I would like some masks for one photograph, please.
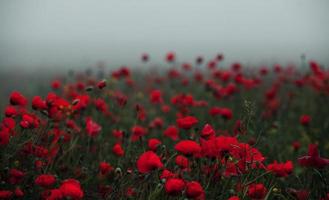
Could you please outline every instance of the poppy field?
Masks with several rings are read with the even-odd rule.
[[[304,63],[304,67],[297,65],[248,66],[241,63],[224,64],[224,57],[221,53],[209,61],[200,56],[189,62],[181,62],[173,52],[169,52],[160,67],[150,65],[150,55],[142,54],[140,64],[141,68],[124,66],[114,69],[101,65],[85,71],[73,71],[48,81],[49,91],[42,91],[36,96],[20,91],[13,91],[7,99],[1,99],[6,105],[2,110],[0,128],[0,199],[43,199],[47,200],[112,199],[169,200],[173,199],[218,200],[268,200],[272,199],[293,200],[329,200],[329,70],[319,63],[311,60]]]

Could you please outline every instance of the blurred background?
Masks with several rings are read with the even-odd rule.
[[[89,67],[102,60],[108,67],[117,67],[121,65],[127,65],[131,67],[137,67],[141,65],[140,58],[141,53],[145,52],[150,54],[151,64],[162,64],[166,52],[175,51],[180,61],[190,61],[199,55],[209,59],[218,53],[223,53],[225,57],[225,64],[237,61],[250,65],[270,64],[277,63],[285,64],[290,62],[299,63],[302,55],[327,65],[329,61],[329,0],[323,0],[220,0],[101,0],[0,0],[0,95],[7,94],[14,88],[25,89],[36,79],[48,79],[47,74],[59,72],[63,70]]]

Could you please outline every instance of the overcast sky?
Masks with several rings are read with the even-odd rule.
[[[102,60],[115,65],[137,63],[142,52],[148,52],[153,62],[158,63],[163,61],[163,54],[171,50],[176,52],[180,60],[190,60],[197,55],[204,55],[207,59],[219,52],[224,52],[228,63],[239,59],[243,62],[260,63],[299,61],[301,53],[305,53],[308,58],[316,59],[324,63],[329,64],[329,0],[175,0],[7,0],[0,0],[0,67],[13,66],[24,68],[46,66],[44,67],[61,66],[70,67],[79,65],[83,66]]]

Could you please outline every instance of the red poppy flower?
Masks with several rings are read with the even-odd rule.
[[[175,141],[179,138],[179,130],[175,127],[177,126],[172,125],[168,127],[164,132],[164,136],[168,137]]]
[[[13,192],[12,192],[8,190],[0,190],[0,199],[9,199],[13,196]]]
[[[100,162],[99,167],[99,171],[102,172],[100,173],[104,175],[109,173],[109,172],[113,170],[113,168],[109,163],[105,162]]]
[[[19,92],[15,91],[11,93],[10,98],[10,103],[13,105],[25,106],[27,103],[27,99]]]
[[[89,136],[94,137],[98,135],[102,129],[102,127],[91,119],[92,118],[88,117],[86,119],[86,131]]]
[[[263,197],[265,197],[267,193],[267,188],[266,190],[265,186],[261,183],[257,184],[253,184],[249,185],[248,190],[248,195],[251,199],[256,200],[261,200],[265,198]]]
[[[84,194],[82,189],[81,188],[80,184],[77,180],[73,179],[68,179],[64,181],[63,181],[60,187],[59,188],[62,193],[63,197],[70,198],[78,200],[83,198]]]
[[[177,156],[176,156],[175,160],[176,166],[177,164],[180,168],[184,169],[188,168],[189,164],[189,161],[185,156],[179,155]]]
[[[120,157],[124,155],[124,153],[125,153],[123,148],[122,148],[121,144],[118,143],[114,145],[112,149],[112,152],[116,155]]]
[[[310,144],[308,150],[308,155],[298,158],[298,162],[301,166],[308,167],[319,168],[323,168],[329,165],[329,159],[324,158],[320,157],[318,150],[318,146],[315,144]]]
[[[25,175],[25,173],[19,170],[15,169],[10,169],[9,174],[10,175],[9,182],[11,184],[16,184],[20,183],[23,179]]]
[[[41,174],[43,175],[39,175],[35,180],[35,184],[43,187],[49,187],[53,185],[54,183],[55,185],[56,180],[55,176],[48,174]]]
[[[39,96],[35,96],[32,100],[32,108],[36,110],[43,110],[47,109],[47,105],[45,100],[44,100]]]
[[[175,150],[176,150],[181,153],[185,155],[197,155],[201,152],[201,148],[199,144],[194,141],[190,140],[183,140],[181,141],[175,145]]]
[[[19,198],[24,196],[24,192],[19,188],[17,187],[14,192],[14,194],[16,197],[20,197]]]
[[[176,57],[174,52],[168,52],[166,56],[166,60],[167,62],[171,62],[175,61],[175,57]]]
[[[176,196],[180,194],[181,194],[185,187],[185,184],[184,180],[177,178],[171,178],[167,180],[165,184],[165,189],[166,193],[170,195]]]
[[[161,141],[155,138],[152,138],[148,140],[148,146],[150,150],[154,151],[159,147],[157,146],[161,145]]]
[[[309,115],[302,115],[300,118],[300,124],[304,126],[308,126],[310,124],[311,118]]]
[[[0,144],[1,146],[9,144],[10,136],[9,130],[7,129],[4,129],[0,130]]]
[[[143,62],[147,62],[149,59],[149,55],[147,53],[143,53],[141,57],[141,59]]]
[[[55,80],[51,83],[51,87],[55,90],[60,88],[61,86],[61,82],[59,80]]]
[[[20,123],[20,126],[23,128],[27,129],[34,128],[38,128],[40,121],[36,115],[30,114],[24,114],[22,117],[22,119]]]
[[[133,141],[137,141],[138,139],[146,134],[147,134],[147,130],[144,127],[137,125],[133,127],[132,126],[131,132],[132,130],[132,135],[131,140]]]
[[[195,199],[201,196],[202,195],[204,195],[204,191],[202,187],[199,182],[195,181],[191,181],[186,184],[186,195],[188,198],[192,198]]]
[[[197,118],[196,118],[192,116],[186,116],[188,117],[181,118],[176,120],[177,126],[180,128],[184,129],[188,129],[192,128],[192,126],[196,125],[198,122]]]
[[[15,106],[10,106],[10,105],[5,108],[5,113],[6,117],[14,117],[19,114],[18,113],[18,112]]]
[[[172,171],[170,171],[166,169],[165,168],[160,176],[160,179],[167,179],[176,177],[176,174],[171,172]]]
[[[210,124],[206,124],[203,128],[201,132],[201,136],[204,137],[206,137],[207,138],[215,135],[215,131],[211,125]]]
[[[99,89],[104,89],[102,88],[106,87],[106,80],[103,80],[99,82],[98,81],[97,86]]]
[[[267,168],[268,170],[273,172],[276,176],[280,177],[284,177],[287,176],[292,173],[293,169],[293,165],[291,161],[287,161],[286,163],[277,163],[277,161],[274,161],[274,163],[268,165]]]
[[[152,92],[151,90],[150,97],[150,102],[155,104],[158,103],[162,103],[163,101],[162,96],[162,92],[159,90],[153,90]]]
[[[137,161],[137,167],[139,172],[142,173],[148,173],[153,170],[155,169],[162,168],[163,166],[163,165],[159,156],[152,151],[147,151],[142,154]]]

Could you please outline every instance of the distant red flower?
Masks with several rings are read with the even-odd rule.
[[[256,200],[260,200],[264,199],[267,193],[267,190],[265,186],[261,183],[257,184],[253,184],[249,185],[248,190],[248,195],[251,199]]]
[[[180,168],[184,169],[188,168],[189,164],[189,161],[185,156],[179,155],[177,156],[176,156],[175,160],[176,166],[177,164]]]
[[[16,184],[20,183],[23,179],[25,175],[26,174],[22,171],[15,169],[10,169],[9,174],[10,175],[9,182],[11,184]]]
[[[0,125],[0,129],[3,128],[8,129],[9,132],[13,131],[13,129],[14,129],[16,125],[16,121],[12,118],[7,117],[3,119],[1,124]]]
[[[159,147],[157,146],[161,145],[161,141],[160,140],[155,138],[152,138],[148,140],[148,146],[150,150],[154,151]]]
[[[100,89],[104,89],[102,88],[106,87],[106,80],[101,80],[103,81],[100,81],[97,83],[97,87]]]
[[[137,161],[137,167],[139,172],[142,173],[148,173],[153,170],[155,169],[162,168],[163,166],[163,165],[159,156],[152,151],[147,151],[142,154]]]
[[[233,116],[231,109],[227,108],[222,108],[220,114],[223,118],[228,120],[232,118]]]
[[[167,179],[176,177],[176,174],[171,172],[172,171],[170,171],[166,169],[165,168],[160,176],[160,179]]]
[[[0,131],[0,146],[6,145],[9,144],[10,137],[10,133],[9,133],[8,129],[3,129],[1,130]]]
[[[113,168],[109,163],[105,162],[100,162],[99,167],[99,171],[102,172],[100,173],[104,175],[109,173],[109,172],[113,170]]]
[[[14,192],[15,197],[23,197],[24,196],[24,192],[19,188],[17,187]]]
[[[286,163],[277,163],[277,161],[274,161],[274,163],[268,165],[267,168],[268,170],[273,172],[276,176],[280,177],[284,177],[287,176],[292,173],[293,169],[293,165],[291,161],[287,161]]]
[[[137,125],[131,128],[133,129],[131,129],[132,133],[131,140],[133,141],[137,141],[138,139],[146,134],[147,134],[147,130],[144,127]]]
[[[300,124],[304,126],[308,126],[310,124],[311,118],[309,115],[302,115],[300,118]]]
[[[176,120],[177,126],[180,128],[184,129],[188,129],[192,128],[192,126],[196,125],[198,123],[198,119],[192,116],[186,116],[188,117],[181,118]]]
[[[32,100],[32,108],[36,110],[43,110],[47,109],[47,105],[45,100],[44,100],[39,96],[35,96]]]
[[[166,193],[173,196],[177,196],[177,195],[181,194],[185,187],[185,183],[184,180],[177,178],[171,178],[167,180],[165,184],[165,189]]]
[[[195,181],[191,181],[186,184],[186,195],[188,198],[192,198],[195,199],[201,196],[202,195],[204,195],[204,191],[202,186],[201,186],[199,182]]]
[[[22,119],[20,123],[20,126],[23,128],[27,129],[34,128],[38,128],[39,124],[40,124],[40,120],[39,119],[36,115],[30,114],[24,114],[22,117]]]
[[[61,82],[59,80],[55,80],[51,83],[51,87],[54,89],[59,89],[61,86]]]
[[[163,101],[162,96],[162,92],[159,90],[152,90],[150,94],[150,102],[155,104],[158,103],[162,103]]]
[[[179,131],[177,127],[173,125],[169,126],[164,132],[164,136],[168,137],[175,141],[179,138]]]
[[[77,200],[79,200],[83,198],[84,194],[79,182],[77,180],[73,179],[66,179],[68,180],[64,180],[59,188],[62,193],[63,197],[69,198]]]
[[[298,162],[301,166],[308,167],[319,168],[323,168],[329,165],[329,159],[324,158],[320,157],[318,150],[318,146],[315,144],[310,144],[308,150],[308,154],[305,156],[301,156],[303,157],[298,158]]]
[[[228,199],[229,200],[239,200],[241,199],[237,196],[233,196]]]
[[[51,190],[45,191],[45,193],[43,193],[42,197],[46,199],[47,200],[61,200],[63,197],[61,190],[57,189],[53,189]]]
[[[15,91],[11,93],[10,98],[10,102],[12,105],[16,105],[23,106],[27,105],[27,99],[19,92]]]
[[[122,148],[121,144],[118,143],[114,145],[112,149],[112,152],[116,155],[120,157],[124,155],[124,153],[125,153],[123,148]]]
[[[300,148],[301,145],[299,141],[293,141],[292,144],[293,150],[296,151]]]
[[[168,52],[166,56],[166,61],[169,62],[174,62],[176,58],[175,53],[173,52]]]
[[[10,105],[5,108],[5,113],[6,117],[15,117],[17,114],[18,116],[18,112],[15,106],[12,106]]]
[[[124,133],[122,130],[116,130],[116,129],[112,131],[112,135],[116,138],[121,139],[123,137]]]
[[[210,124],[206,124],[203,128],[201,132],[201,136],[204,137],[206,137],[207,138],[215,135],[215,131],[211,125]]]
[[[197,155],[201,152],[201,148],[199,144],[194,141],[190,140],[183,140],[181,141],[175,145],[175,150],[176,150],[181,153],[185,155]]]
[[[43,175],[39,175],[35,180],[35,184],[40,186],[43,187],[50,187],[55,184],[56,180],[55,176],[48,174],[41,174]]]
[[[91,119],[89,116],[87,119],[86,117],[86,131],[89,136],[94,137],[98,135],[102,129],[102,127]]]
[[[9,199],[13,196],[13,192],[12,192],[8,190],[0,190],[0,199]]]
[[[143,62],[147,62],[149,59],[149,55],[147,53],[143,53],[141,57],[141,59]]]

